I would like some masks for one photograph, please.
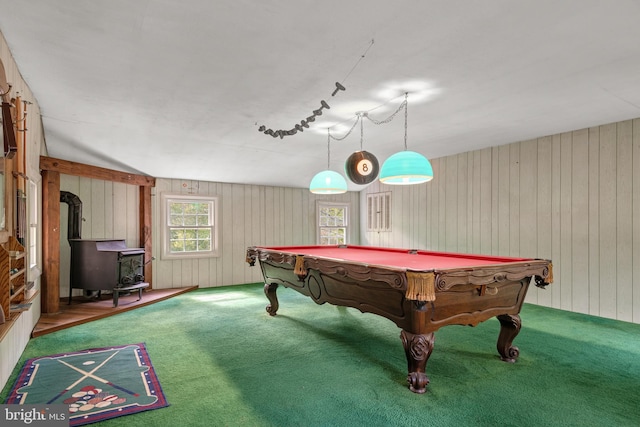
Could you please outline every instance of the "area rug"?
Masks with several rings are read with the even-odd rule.
[[[69,404],[69,426],[78,426],[121,416],[168,406],[166,399],[152,365],[144,343],[121,346],[89,349],[84,351],[34,358],[26,361],[5,403],[10,404]]]

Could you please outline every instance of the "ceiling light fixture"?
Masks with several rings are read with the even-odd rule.
[[[347,192],[347,184],[345,178],[337,172],[330,170],[330,138],[329,129],[327,129],[327,153],[328,151],[327,169],[316,174],[312,179],[309,188],[310,192],[316,194],[339,194]]]
[[[379,171],[379,163],[376,157],[372,153],[363,150],[363,117],[367,116],[367,112],[358,112],[357,115],[360,121],[360,129],[361,133],[360,144],[360,150],[353,153],[348,157],[345,163],[345,173],[350,180],[356,184],[363,185],[369,184],[377,178]]]
[[[404,110],[405,108],[404,141],[404,151],[396,153],[387,159],[383,164],[381,169],[379,181],[385,184],[396,185],[409,185],[427,182],[433,179],[433,169],[428,159],[416,152],[407,150],[407,119],[408,115],[407,110],[407,101],[408,93],[405,93]]]

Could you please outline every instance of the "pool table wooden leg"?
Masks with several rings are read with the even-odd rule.
[[[429,383],[429,379],[425,372],[426,368],[426,364],[432,352],[434,344],[435,336],[433,332],[425,334],[415,334],[402,330],[401,337],[407,360],[408,366],[408,373],[407,380],[411,391],[420,394],[425,393],[427,384]]]
[[[519,356],[519,351],[518,347],[512,345],[513,341],[518,334],[521,328],[521,320],[519,315],[504,314],[497,317],[501,325],[500,333],[498,338],[497,349],[500,354],[503,361],[512,363],[516,361]]]
[[[275,316],[277,311],[279,307],[279,303],[277,298],[276,291],[278,287],[278,283],[270,283],[272,284],[267,283],[264,287],[264,292],[270,303],[270,304],[266,306],[266,310],[271,316]]]

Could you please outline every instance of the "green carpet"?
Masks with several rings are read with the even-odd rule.
[[[514,364],[503,363],[495,348],[500,324],[494,318],[475,327],[449,326],[436,332],[435,346],[426,368],[431,382],[422,396],[410,392],[406,384],[406,361],[396,325],[386,319],[352,309],[317,304],[292,290],[279,288],[280,310],[275,318],[265,312],[267,302],[260,284],[197,290],[149,306],[30,340],[22,359],[80,349],[145,342],[170,407],[105,421],[100,426],[501,426],[640,426],[640,325],[621,322],[525,304],[522,313],[522,330],[514,342],[520,349],[520,359]],[[0,398],[5,399],[10,387],[5,387]],[[18,371],[17,367],[8,383],[13,383]]]

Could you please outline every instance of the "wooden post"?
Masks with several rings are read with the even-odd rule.
[[[152,280],[152,225],[152,218],[151,187],[149,186],[139,186],[139,214],[140,234],[139,238],[140,246],[144,248],[145,252],[144,261],[144,272],[145,282],[149,283],[149,289],[152,289],[153,285]]]
[[[41,281],[41,312],[48,314],[58,313],[59,309],[60,290],[59,285],[60,255],[59,251],[60,239],[60,173],[55,171],[42,170],[42,213],[42,245],[44,270]]]

